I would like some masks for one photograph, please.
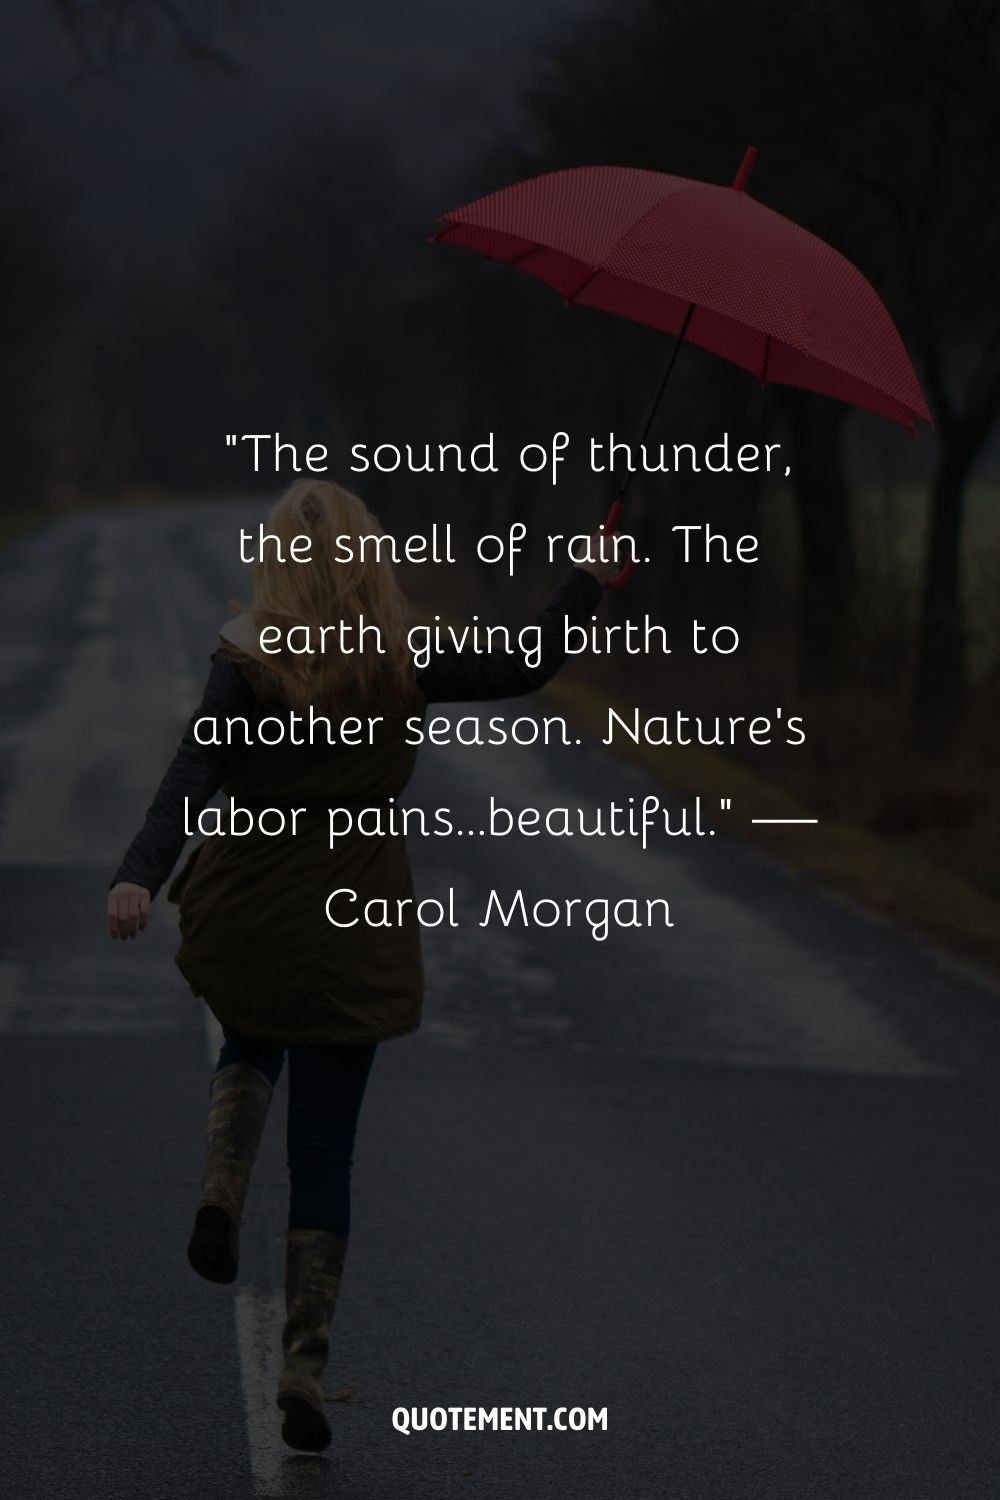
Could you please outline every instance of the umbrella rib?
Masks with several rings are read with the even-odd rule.
[[[516,266],[531,256],[540,252],[544,247],[538,242],[534,242],[525,249],[519,252],[504,262],[509,266]]]
[[[897,329],[874,289],[844,256],[806,229],[732,188],[654,173],[592,167],[554,173],[505,189],[447,216],[435,239],[450,239],[485,256],[525,270],[563,295],[564,304],[579,304],[602,270],[607,282],[587,305],[667,332],[687,305],[670,363],[686,340],[694,309],[704,314],[693,339],[713,354],[743,367],[763,385],[796,386],[878,413],[915,431],[916,420],[932,421]],[[864,338],[848,337],[841,326],[850,317]],[[662,385],[644,428],[643,443],[662,395]],[[755,371],[752,355],[763,335],[761,362]],[[778,376],[772,370],[775,342],[778,346]],[[578,282],[565,291],[575,267]]]
[[[567,303],[573,303],[583,291],[603,268],[601,265],[595,265],[587,274],[580,283],[565,299]]]

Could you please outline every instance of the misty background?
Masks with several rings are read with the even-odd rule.
[[[905,336],[936,423],[918,438],[826,399],[758,385],[696,349],[684,351],[653,440],[707,442],[725,429],[744,441],[782,441],[793,478],[682,476],[634,485],[628,521],[656,563],[609,605],[608,617],[708,618],[738,626],[744,643],[737,660],[702,676],[675,657],[669,681],[645,659],[593,663],[589,676],[648,708],[767,713],[776,702],[806,714],[808,745],[753,764],[815,811],[904,844],[998,895],[996,766],[1000,763],[1000,525],[997,520],[997,421],[1000,414],[1000,117],[1000,21],[990,0],[732,4],[709,0],[350,7],[298,0],[280,7],[130,0],[7,4],[0,62],[0,255],[2,507],[6,528],[72,507],[278,488],[225,446],[224,433],[268,431],[345,455],[352,442],[480,441],[492,430],[503,453],[564,427],[582,455],[591,432],[635,439],[670,344],[656,332],[573,307],[512,271],[427,242],[438,214],[526,175],[589,163],[616,163],[729,182],[748,143],[760,148],[752,193],[833,243],[873,281]],[[552,489],[509,466],[493,481],[398,476],[358,487],[392,530],[451,519],[467,538],[527,518],[536,530],[592,530],[610,503],[607,483],[582,468]],[[763,561],[756,569],[679,567],[668,527],[707,519],[733,534],[758,533]],[[451,570],[433,583],[459,611],[496,586],[493,571]],[[490,599],[491,615],[519,617],[550,576],[539,545],[525,586]]]

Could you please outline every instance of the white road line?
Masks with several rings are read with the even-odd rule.
[[[110,629],[113,618],[116,588],[115,571],[115,555],[113,541],[109,529],[105,526],[95,534],[94,565],[92,575],[92,597],[80,612],[79,624],[86,628],[98,630]]]
[[[214,1065],[218,1058],[219,1051],[224,1040],[222,1029],[218,1021],[206,1004],[204,1008],[204,1015],[208,1049],[211,1063]]]
[[[293,1493],[292,1484],[307,1470],[312,1471],[308,1455],[293,1455],[280,1437],[280,1415],[274,1403],[280,1367],[280,1345],[284,1316],[284,1294],[240,1287],[234,1305],[242,1390],[254,1496],[283,1497]],[[210,1060],[214,1064],[223,1041],[222,1027],[206,1005],[204,1011],[206,1036]],[[323,1462],[317,1457],[314,1462],[315,1472],[321,1472]]]
[[[293,1453],[280,1438],[280,1416],[274,1404],[276,1387],[280,1369],[280,1335],[284,1314],[282,1294],[241,1289],[235,1302],[236,1321],[252,1478],[252,1493],[256,1496],[280,1497],[293,1494],[304,1472],[322,1473],[324,1465],[321,1459]]]

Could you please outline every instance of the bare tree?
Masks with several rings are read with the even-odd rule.
[[[164,37],[171,39],[185,59],[196,64],[206,64],[225,71],[234,71],[234,62],[218,40],[225,22],[244,10],[244,0],[51,0],[52,7],[87,72],[109,75]]]
[[[62,210],[34,187],[28,171],[19,163],[12,134],[0,122],[0,381],[5,395],[0,407],[0,447],[4,455],[4,488],[1,504],[11,508],[44,498],[57,466],[61,443],[60,424],[66,416],[65,390],[60,379],[66,322],[74,308],[82,277],[79,259],[66,231]]]
[[[922,718],[954,723],[963,693],[965,636],[961,596],[960,555],[966,483],[1000,411],[1000,199],[995,165],[1000,154],[995,100],[1000,90],[1000,8],[995,0],[882,0],[773,0],[737,9],[724,0],[638,0],[590,20],[554,44],[524,98],[526,124],[519,158],[526,169],[615,161],[725,181],[744,143],[762,147],[754,184],[768,201],[832,242],[857,262],[882,293],[912,342],[938,423],[931,525],[925,563],[916,693]],[[853,571],[849,500],[840,469],[839,448],[845,413],[816,398],[807,415],[796,398],[787,407],[800,459],[796,472],[805,585],[802,597],[804,668],[819,685],[836,675],[838,648],[845,640]]]

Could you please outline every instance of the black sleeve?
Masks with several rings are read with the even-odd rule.
[[[196,742],[193,728],[198,718],[253,714],[256,702],[253,692],[234,661],[216,652],[200,705],[185,729],[178,748],[145,815],[143,825],[129,847],[110,884],[126,881],[145,886],[153,897],[172,871],[186,841],[184,826],[184,798],[188,797],[190,810],[196,817],[220,788],[230,766],[232,754],[228,747],[202,745]]]
[[[564,635],[565,623],[584,624],[602,597],[603,587],[589,571],[574,567],[537,618],[540,628],[540,663],[529,669],[521,658],[498,652],[478,655],[452,647],[434,657],[417,678],[429,702],[486,700],[517,696],[538,690],[553,677],[565,660]]]

